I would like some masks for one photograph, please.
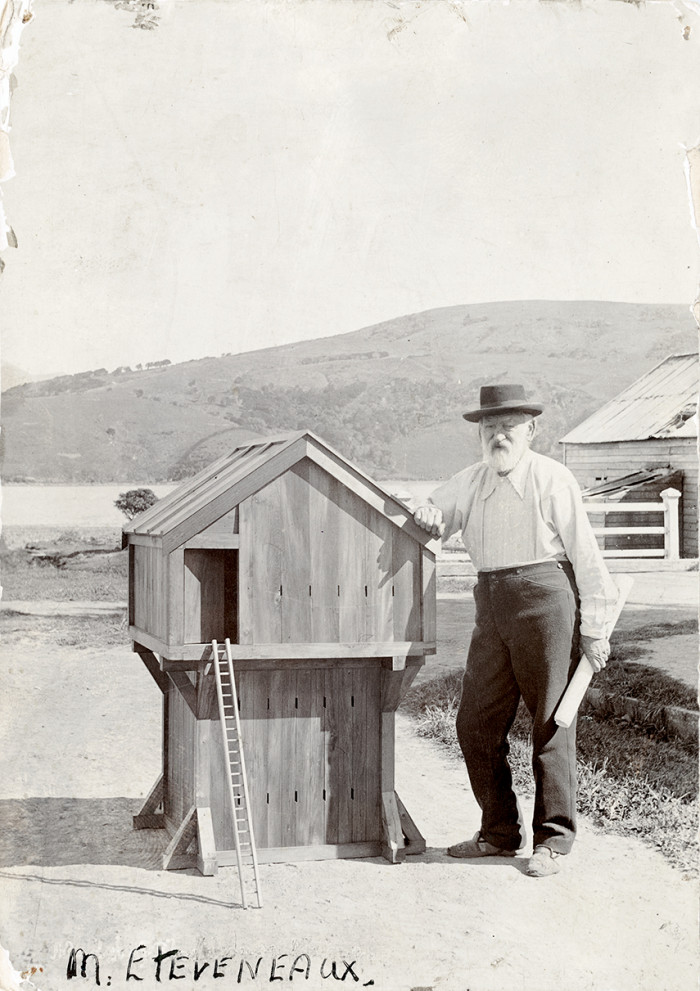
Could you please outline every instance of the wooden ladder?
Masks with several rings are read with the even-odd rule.
[[[248,909],[246,872],[252,871],[253,884],[258,907],[262,909],[262,898],[260,888],[257,855],[254,839],[242,742],[238,702],[233,666],[230,640],[227,638],[222,649],[214,639],[212,644],[219,710],[228,774],[228,788],[231,810],[236,855],[243,908]]]

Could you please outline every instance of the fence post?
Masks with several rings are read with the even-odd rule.
[[[679,500],[681,496],[681,492],[673,487],[669,487],[661,492],[664,509],[664,558],[671,560],[679,560],[679,549]]]

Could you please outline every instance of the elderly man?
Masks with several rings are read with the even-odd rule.
[[[521,696],[533,718],[532,742],[535,797],[532,852],[526,873],[540,878],[560,869],[559,858],[571,851],[576,829],[576,786],[575,721],[568,730],[555,725],[554,713],[582,651],[597,672],[605,665],[610,649],[604,632],[618,592],[606,569],[584,509],[578,485],[569,470],[560,463],[529,450],[543,406],[529,401],[521,385],[494,385],[481,388],[479,408],[463,413],[466,420],[478,423],[483,460],[463,470],[433,492],[427,505],[417,508],[414,520],[434,536],[448,537],[459,530],[479,576],[475,588],[476,620],[468,655],[456,727],[474,794],[482,811],[481,827],[474,837],[447,849],[455,857],[513,856],[525,843],[508,760],[508,737]]]

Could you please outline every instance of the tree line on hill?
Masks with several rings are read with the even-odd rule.
[[[219,398],[210,396],[209,401],[225,408],[224,418],[237,427],[262,435],[311,429],[348,458],[362,465],[369,471],[387,477],[401,472],[392,450],[396,440],[444,423],[458,422],[465,407],[465,396],[478,395],[478,387],[471,382],[468,388],[437,381],[419,382],[404,378],[388,380],[385,385],[358,380],[344,384],[329,384],[321,388],[278,387],[266,384],[254,389],[237,382],[234,390]],[[590,398],[548,387],[548,419],[540,424],[537,449],[556,457],[560,454],[558,440],[576,417],[583,398],[591,408]],[[223,430],[214,444],[198,445],[179,460],[171,475],[174,480],[190,476],[231,448]]]

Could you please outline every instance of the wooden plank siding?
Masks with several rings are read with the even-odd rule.
[[[309,464],[308,482],[309,520],[308,538],[310,546],[311,578],[308,590],[311,599],[312,641],[338,642],[339,638],[339,605],[338,586],[341,582],[340,565],[339,525],[341,511],[338,505],[340,486],[336,479],[315,465]],[[296,594],[301,598],[305,590],[297,585]]]
[[[645,441],[623,441],[614,443],[564,444],[564,462],[574,475],[582,488],[593,486],[602,475],[610,480],[652,466],[665,466],[683,471],[684,478],[683,491],[680,508],[681,557],[698,557],[698,463],[696,438],[652,438]]]
[[[236,675],[254,835],[259,849],[346,844],[381,840],[380,735],[381,668],[374,662],[366,662],[362,669],[339,662],[323,669],[260,671],[239,670]],[[234,848],[226,788],[226,767],[219,721],[213,721],[210,735],[211,757],[210,803],[217,850]],[[185,798],[179,803],[175,812],[184,814]],[[177,718],[183,715],[176,705]]]
[[[210,744],[211,750],[209,765],[210,775],[210,805],[216,850],[234,849],[235,845],[230,805],[229,784],[229,770],[226,750],[224,746],[222,728],[218,710],[211,724]],[[248,761],[248,749],[246,745],[245,756]]]
[[[296,845],[320,845],[326,843],[326,806],[324,796],[324,784],[326,759],[325,748],[323,700],[326,676],[322,670],[298,670],[295,696],[298,700],[294,729],[293,751],[295,755],[295,762],[301,773],[295,775],[294,790],[297,794],[296,807]]]
[[[381,837],[381,794],[379,770],[380,748],[380,726],[381,668],[376,664],[373,668],[352,670],[352,772],[351,776],[352,842],[358,842]]]
[[[392,576],[393,619],[394,623],[393,638],[398,641],[423,639],[421,627],[421,599],[422,595],[421,578],[421,547],[402,531],[394,530],[392,540]]]
[[[421,609],[422,640],[427,643],[435,643],[437,634],[436,601],[437,575],[435,555],[425,548],[421,549],[421,575],[422,593],[420,597]]]
[[[280,591],[282,573],[281,506],[279,495],[279,479],[244,501],[239,508],[241,532],[239,558],[239,643],[281,642]]]
[[[360,639],[368,642],[389,641],[394,638],[393,607],[393,532],[395,528],[386,518],[370,507],[365,528],[365,552],[363,589],[365,598],[365,611],[364,634]]]
[[[165,569],[163,555],[158,547],[135,545],[130,552],[130,588],[129,603],[133,621],[132,625],[139,627],[160,640],[167,637],[167,596],[165,592],[166,584],[164,580]]]
[[[352,672],[340,667],[335,667],[326,671],[325,685],[326,711],[325,727],[326,731],[326,768],[325,781],[327,812],[326,827],[327,843],[349,843],[352,833],[352,812],[350,804],[352,757],[351,718]]]
[[[168,634],[165,639],[170,643],[181,645],[185,642],[184,605],[184,586],[185,582],[184,563],[184,547],[179,547],[167,555],[167,565],[168,583],[165,592],[167,599],[167,620]]]
[[[371,508],[346,487],[341,486],[338,494],[337,513],[337,574],[333,576],[338,597],[339,619],[339,640],[346,642],[361,642],[365,637],[365,566],[366,562],[365,533]]]
[[[312,640],[312,596],[307,593],[310,586],[313,590],[311,552],[309,537],[310,522],[309,477],[310,462],[303,460],[278,481],[283,547],[280,584],[282,588],[281,609],[281,641],[287,643],[308,642]]]
[[[421,545],[316,464],[306,459],[241,504],[239,516],[240,545],[239,644],[300,643],[359,643],[415,641],[420,638]]]

